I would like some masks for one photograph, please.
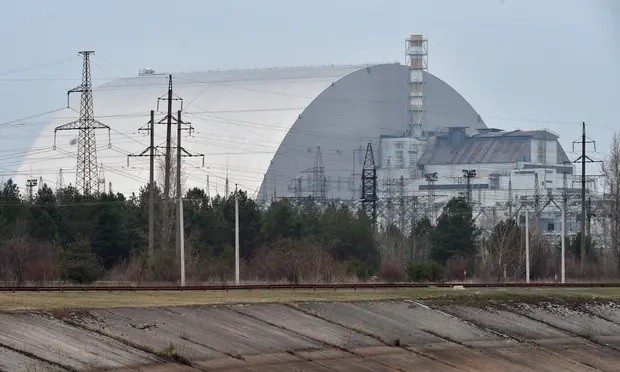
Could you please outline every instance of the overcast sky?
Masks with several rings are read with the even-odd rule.
[[[37,1],[20,0],[5,3],[0,31],[0,94],[3,103],[0,112],[0,145],[27,148],[37,135],[39,118],[28,120],[34,123],[26,134],[5,122],[62,107],[66,101],[66,91],[79,83],[81,64],[77,50],[95,50],[93,76],[95,85],[120,76],[134,76],[140,68],[148,67],[163,71],[179,71],[321,64],[342,64],[366,62],[404,62],[404,40],[410,33],[424,33],[429,41],[429,71],[447,82],[466,98],[490,126],[505,129],[549,129],[561,135],[561,141],[568,152],[572,141],[580,135],[580,121],[591,124],[589,136],[597,141],[599,151],[605,152],[614,130],[620,131],[618,116],[620,97],[620,1],[544,1],[540,0],[420,1],[403,0],[223,1]],[[52,63],[31,70],[26,67],[71,58],[68,62]]]

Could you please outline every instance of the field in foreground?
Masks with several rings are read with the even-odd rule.
[[[506,288],[474,289],[450,288],[424,288],[418,289],[336,290],[282,290],[220,291],[182,291],[96,292],[0,292],[0,311],[6,312],[63,309],[96,309],[124,307],[182,306],[245,303],[288,303],[310,301],[324,302],[337,301],[347,302],[352,301],[408,300],[443,300],[462,303],[482,301],[519,301],[523,302],[579,300],[609,300],[620,301],[620,288],[565,288],[561,289],[549,288]]]

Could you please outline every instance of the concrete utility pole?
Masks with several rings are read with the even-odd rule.
[[[535,216],[534,223],[535,227],[534,225],[535,230],[539,230],[540,228],[540,219],[541,211],[540,202],[541,198],[540,189],[540,185],[539,176],[537,172],[535,172],[534,175],[534,218]]]
[[[149,212],[149,233],[148,231],[149,256],[152,257],[154,250],[154,187],[155,189],[154,180],[154,152],[155,148],[154,141],[154,128],[155,124],[154,115],[154,110],[150,110],[150,132],[149,161],[149,206],[148,204]]]
[[[154,250],[154,194],[155,190],[154,171],[154,157],[156,156],[155,152],[154,135],[155,122],[154,117],[154,110],[150,110],[150,119],[146,127],[139,128],[138,131],[148,131],[150,135],[150,146],[138,154],[129,154],[127,158],[127,164],[129,167],[129,158],[134,157],[138,157],[149,156],[149,200],[148,204],[149,212],[149,223],[148,242],[149,256],[152,257]],[[149,155],[146,155],[147,151]],[[111,191],[111,184],[110,189]]]
[[[509,174],[508,189],[508,199],[507,203],[509,215],[509,218],[512,219],[513,215],[513,196],[512,183],[511,174]]]
[[[164,196],[165,200],[169,198],[170,186],[171,156],[171,138],[172,116],[172,95],[173,91],[172,86],[172,77],[173,76],[169,75],[169,82],[167,104],[167,120],[166,141],[165,164]]]
[[[585,207],[586,193],[586,137],[585,121],[582,124],[582,139],[581,143],[582,147],[581,164],[582,177],[581,182],[581,230],[580,253],[580,262],[582,272],[585,268],[586,254],[586,234],[585,223],[586,211]]]
[[[529,248],[529,213],[527,207],[525,210],[525,235],[526,233],[525,240],[526,262],[526,283],[530,283],[530,269]]]
[[[562,209],[562,214],[561,219],[562,217],[561,226],[562,231],[561,236],[561,282],[565,284],[565,243],[566,231],[565,222],[566,218],[565,214],[566,210],[566,204],[567,203],[563,202]]]
[[[235,285],[239,285],[240,270],[239,267],[240,256],[239,237],[239,205],[237,185],[235,187]]]
[[[567,172],[563,170],[563,178],[562,201],[562,235],[561,240],[562,238],[561,245],[561,277],[562,283],[565,283],[565,256],[566,234],[566,214],[568,198],[567,185]]]
[[[181,150],[182,152],[181,139],[182,124],[181,115],[181,110],[178,111],[177,130],[177,146],[176,153],[177,151],[176,182],[177,204],[177,244],[180,256],[181,286],[185,286],[185,261],[184,238],[183,204],[182,198],[181,179]]]

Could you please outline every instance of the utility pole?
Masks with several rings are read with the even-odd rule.
[[[582,273],[585,268],[586,254],[586,237],[585,220],[586,214],[585,210],[586,196],[586,154],[585,156],[586,148],[586,135],[585,122],[582,122],[582,138],[581,143],[582,147],[581,164],[582,177],[581,180],[581,230],[580,253],[580,261]]]
[[[181,139],[182,124],[181,115],[181,110],[178,111],[177,128],[177,144],[176,153],[177,157],[176,176],[177,209],[177,245],[180,256],[181,286],[185,286],[185,261],[184,238],[183,204],[182,198],[181,179],[181,150],[182,152]]]
[[[79,54],[83,56],[82,82],[79,86],[67,92],[67,107],[69,107],[69,97],[70,93],[81,93],[80,114],[79,119],[56,127],[54,131],[54,150],[56,147],[56,137],[57,131],[72,130],[79,130],[78,141],[76,178],[76,189],[84,195],[91,195],[98,192],[99,183],[98,179],[95,129],[107,129],[109,140],[108,146],[110,147],[110,128],[106,125],[94,119],[94,115],[92,91],[90,61],[90,56],[95,51],[80,51]]]
[[[562,230],[561,239],[561,279],[562,283],[565,283],[565,256],[566,234],[566,213],[568,197],[567,188],[567,173],[563,171],[563,179],[562,202],[562,214],[561,219],[562,217],[561,226]]]
[[[208,203],[210,203],[211,196],[210,191],[210,184],[209,175],[207,175],[206,182],[206,196],[208,200]]]
[[[154,158],[155,154],[154,133],[155,125],[154,114],[154,110],[150,110],[150,134],[149,157],[149,203],[148,207],[149,211],[149,233],[148,231],[149,256],[152,257],[154,250],[154,191],[155,187],[154,174]]]
[[[562,208],[562,212],[561,219],[562,217],[561,226],[562,231],[561,236],[561,282],[565,284],[565,251],[566,223],[566,203],[567,202],[563,201]]]
[[[591,198],[592,197],[588,196],[586,206],[586,228],[587,236],[591,236],[591,224],[592,214],[593,216],[592,209]]]
[[[171,159],[171,138],[172,116],[172,96],[173,92],[172,83],[172,75],[169,75],[169,80],[167,98],[167,113],[166,120],[167,118],[166,141],[165,164],[164,196],[165,199],[169,199],[170,187]]]
[[[240,270],[239,267],[240,256],[239,237],[239,205],[237,185],[235,185],[235,285],[239,285]]]
[[[529,255],[530,257],[529,246],[529,212],[527,206],[525,209],[525,237],[526,269],[526,283],[530,283],[530,260]]]
[[[463,177],[466,178],[467,186],[467,201],[471,208],[472,206],[472,196],[471,189],[472,191],[471,179],[476,178],[476,170],[472,170],[464,169],[462,170],[463,174]]]
[[[184,235],[183,203],[182,196],[181,178],[182,176],[182,166],[181,157],[188,157],[201,156],[203,159],[203,167],[204,165],[204,154],[192,154],[183,148],[181,142],[181,134],[182,130],[188,130],[190,134],[193,130],[191,123],[186,123],[182,121],[182,117],[181,110],[178,109],[176,123],[177,121],[177,135],[176,158],[176,187],[177,209],[176,237],[177,243],[177,250],[180,256],[181,280],[181,286],[185,286],[185,258]],[[183,129],[182,127],[183,124],[188,124],[190,127]]]
[[[539,177],[537,172],[535,172],[534,175],[534,204],[535,224],[535,228],[536,230],[540,229],[540,213],[541,215],[540,201],[541,197],[540,192],[540,186]]]
[[[418,203],[418,196],[416,196],[414,195],[412,199],[413,204],[412,207],[412,227],[417,223],[418,217],[418,211],[417,207]]]
[[[149,221],[148,244],[149,256],[152,257],[154,250],[154,192],[155,188],[154,173],[154,168],[155,148],[154,139],[155,127],[154,110],[150,110],[150,119],[146,126],[138,129],[140,131],[148,131],[150,135],[150,146],[138,154],[132,154],[128,155],[127,163],[129,167],[129,157],[138,157],[149,156],[149,202],[148,206],[149,214]],[[149,155],[146,155],[147,151]]]
[[[586,253],[586,198],[586,163],[590,163],[601,162],[593,160],[588,156],[586,154],[586,143],[592,143],[594,147],[594,151],[596,151],[596,146],[595,141],[591,140],[586,137],[586,126],[585,122],[582,122],[582,132],[581,139],[573,142],[573,152],[575,144],[581,144],[581,156],[574,161],[576,163],[581,163],[581,218],[580,229],[581,233],[580,250],[580,261],[581,271],[584,272],[587,258]]]
[[[508,199],[507,203],[509,215],[509,219],[512,219],[513,215],[513,196],[512,183],[511,174],[509,174],[508,187]]]
[[[170,178],[171,174],[172,156],[172,145],[171,141],[172,127],[172,122],[177,120],[173,116],[173,112],[172,101],[181,101],[181,111],[183,108],[183,99],[179,97],[174,98],[173,90],[172,75],[168,74],[168,90],[165,95],[157,99],[157,111],[159,111],[159,107],[160,101],[167,101],[167,113],[165,117],[158,122],[158,124],[166,124],[166,133],[165,156],[164,188],[164,199],[168,200],[170,197],[170,188],[171,182]],[[189,127],[189,131],[191,132],[193,128]]]
[[[37,178],[27,179],[26,185],[28,197],[29,202],[32,203],[33,199],[33,190],[38,184]]]

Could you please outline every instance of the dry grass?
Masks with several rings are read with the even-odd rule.
[[[601,300],[620,301],[620,288],[599,288],[585,289],[578,289],[406,289],[384,290],[285,290],[219,291],[157,292],[153,291],[137,292],[46,292],[30,293],[26,292],[10,293],[0,293],[0,311],[11,312],[63,309],[90,309],[122,307],[142,307],[208,305],[238,303],[288,303],[308,301],[364,301],[413,299],[422,300],[444,300],[470,302],[475,301],[556,301],[579,300]]]

